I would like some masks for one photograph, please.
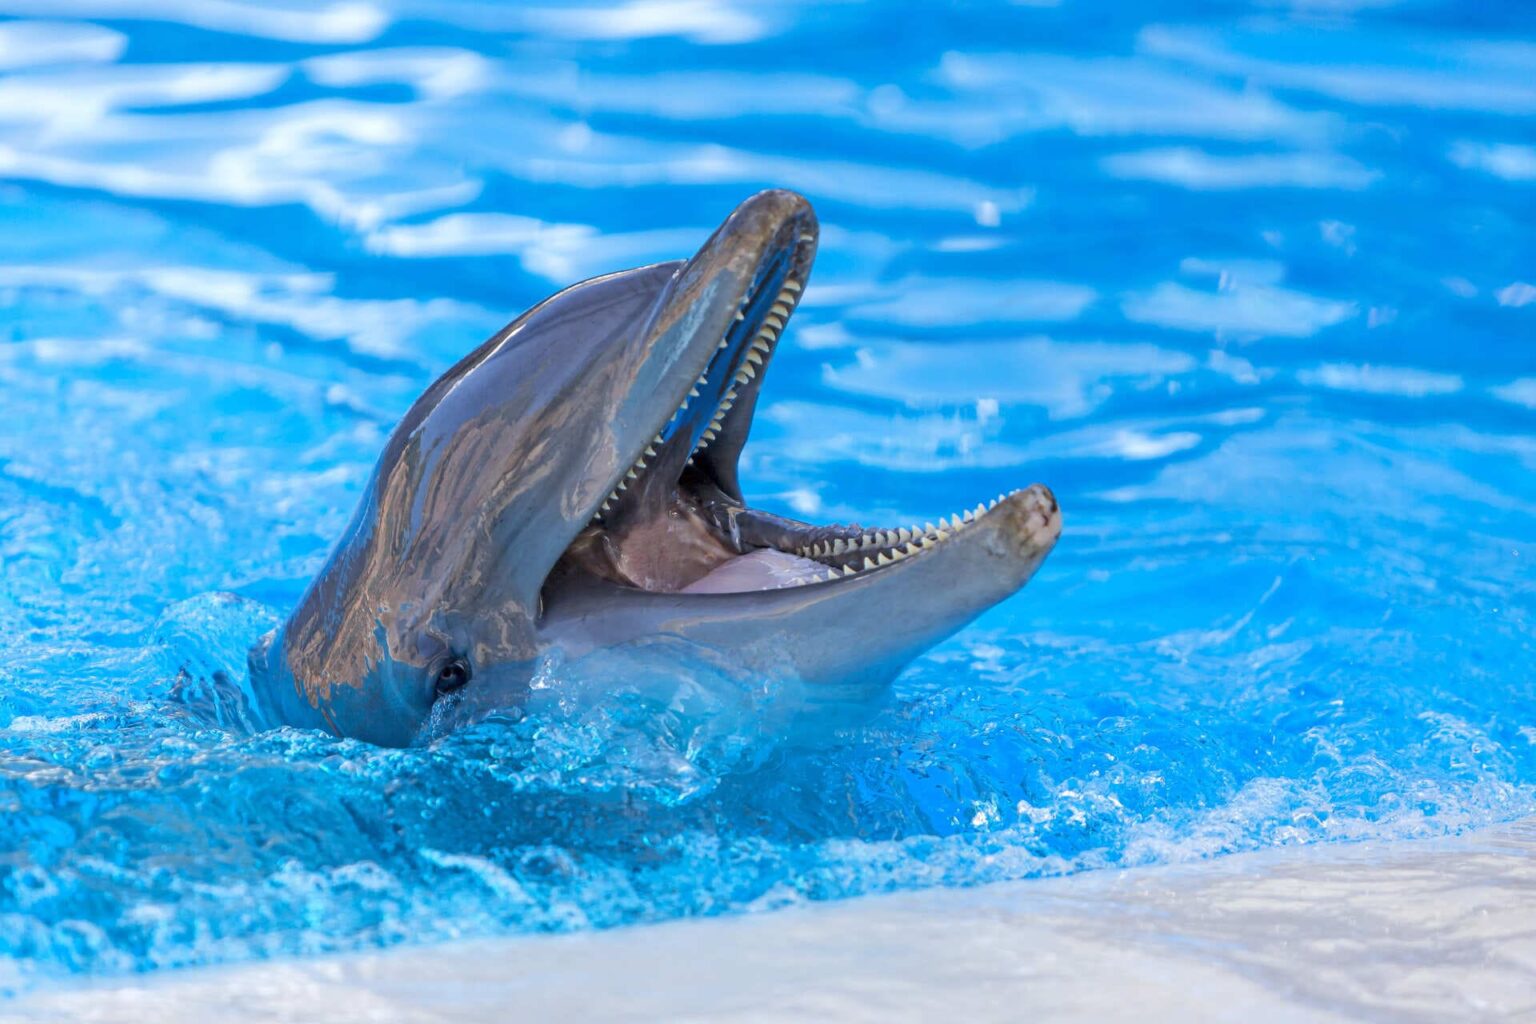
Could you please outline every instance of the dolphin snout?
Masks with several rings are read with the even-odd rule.
[[[1020,559],[1040,559],[1055,545],[1061,530],[1061,517],[1059,505],[1052,491],[1044,485],[1038,483],[1007,497],[993,513],[1000,513],[1002,520],[999,534],[1008,547],[1007,554]]]

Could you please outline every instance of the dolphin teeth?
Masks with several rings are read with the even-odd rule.
[[[711,428],[704,431],[702,437],[706,441],[713,441],[717,436],[714,429]]]
[[[911,530],[905,527],[897,529],[896,533],[898,541],[903,542],[909,541],[912,538],[913,534]]]
[[[690,390],[688,397],[691,398],[695,398],[701,396],[697,386],[692,386]]]
[[[765,353],[765,354],[771,350],[771,346],[768,342],[763,340],[759,336],[751,341],[751,347],[759,350]]]
[[[637,478],[637,474],[636,469],[632,468],[627,471],[625,479],[628,480],[632,480]]]
[[[963,528],[963,523],[959,515],[952,514],[950,518],[951,528],[957,531]]]
[[[744,310],[739,310],[735,316],[735,321],[738,322],[745,320],[745,314]]]
[[[911,556],[917,553],[921,549],[918,545],[908,542],[902,550],[903,557]]]
[[[823,579],[829,581],[840,578],[838,573],[834,570],[829,569]]]
[[[842,570],[842,575],[845,577],[855,575],[857,570],[856,570],[850,565],[845,565]]]
[[[862,569],[867,570],[873,569],[877,567],[877,563],[873,559],[866,557],[863,562]]]
[[[925,522],[925,533],[931,535],[935,534],[936,530],[935,525],[931,522]]]
[[[761,365],[763,361],[762,355],[754,348],[749,350],[745,358],[747,363],[755,365]]]
[[[648,445],[643,453],[647,457],[654,457],[656,454],[656,448],[652,445]]]
[[[775,302],[771,307],[771,313],[776,315],[781,318],[787,317],[790,312],[789,306],[783,302]]]
[[[795,292],[801,291],[803,286],[796,280],[792,278],[786,278],[782,286],[783,289]]]
[[[718,349],[723,350],[727,348],[729,344],[729,338],[723,338],[719,344]]]
[[[976,515],[969,509],[964,511],[963,516],[963,521],[966,525],[972,523]]]
[[[764,318],[764,323],[773,327],[775,331],[781,330],[784,325],[784,320],[780,316],[770,313]]]
[[[877,554],[876,564],[879,566],[883,566],[889,564],[894,560],[883,551]]]
[[[833,555],[842,553],[846,546],[846,542],[841,539],[835,539],[830,546],[830,551]]]
[[[952,536],[951,532],[947,530],[941,529],[937,531],[936,538],[938,540],[944,540]]]
[[[907,557],[906,553],[902,551],[896,551],[892,553],[890,560],[893,562],[899,561]]]

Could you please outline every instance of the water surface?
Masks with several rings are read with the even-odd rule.
[[[51,977],[764,909],[883,890],[1039,876],[1332,840],[1437,835],[1536,813],[1536,234],[1536,20],[1520,5],[1312,2],[1139,5],[713,4],[636,0],[614,10],[456,3],[293,4],[0,0],[0,417],[0,989]],[[346,521],[391,424],[434,376],[532,302],[579,277],[690,253],[737,200],[766,185],[810,196],[825,226],[818,269],[774,363],[742,473],[755,504],[816,519],[919,522],[1038,479],[1054,487],[1067,517],[1063,540],[1031,587],[916,664],[868,719],[805,736],[785,725],[793,687],[682,663],[664,646],[548,677],[528,709],[421,749],[391,752],[310,732],[249,729],[232,694],[246,646],[291,607]]]

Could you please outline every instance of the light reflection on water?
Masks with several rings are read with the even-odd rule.
[[[638,0],[620,9],[361,2],[325,6],[0,0],[0,111],[0,727],[0,989],[42,972],[129,969],[513,930],[600,926],[875,891],[1180,859],[1275,844],[1442,833],[1536,810],[1531,558],[1536,549],[1536,148],[1531,145],[1536,24],[1518,7],[1468,12],[1429,3],[1160,8],[1085,3],[940,11],[900,5],[760,6]],[[1067,514],[1065,540],[1031,588],[919,663],[867,718],[808,735],[785,723],[792,693],[649,649],[566,674],[528,711],[405,753],[285,731],[234,734],[243,648],[292,602],[343,524],[391,423],[434,375],[524,307],[574,278],[688,253],[745,193],[771,184],[808,193],[826,225],[815,278],[776,361],[743,475],[759,502],[819,518],[920,520],[1038,478],[1053,485]]]

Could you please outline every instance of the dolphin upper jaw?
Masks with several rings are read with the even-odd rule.
[[[409,744],[446,707],[481,710],[520,703],[537,661],[555,647],[571,654],[666,634],[713,648],[755,673],[781,666],[823,686],[887,679],[917,654],[1023,586],[1049,553],[1060,531],[1060,512],[1052,494],[1040,484],[935,523],[886,530],[805,524],[749,508],[736,467],[778,339],[806,287],[817,244],[816,218],[803,197],[774,189],[743,202],[691,259],[608,275],[573,286],[532,308],[443,375],[415,403],[391,435],[352,523],[287,622],[251,651],[252,684],[277,719],[386,744]],[[761,555],[790,574],[763,589],[704,593],[682,591]],[[472,670],[471,682],[447,695],[436,680],[450,661]]]

